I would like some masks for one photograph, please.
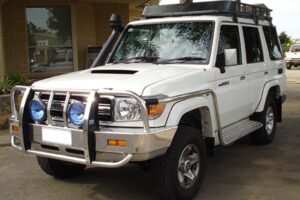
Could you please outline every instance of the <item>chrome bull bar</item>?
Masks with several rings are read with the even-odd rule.
[[[95,130],[95,121],[93,118],[94,114],[93,109],[96,104],[97,95],[102,95],[126,97],[135,99],[141,108],[141,121],[142,119],[145,134],[150,133],[149,121],[148,117],[146,104],[145,101],[136,94],[132,92],[122,91],[95,91],[97,90],[92,91],[70,90],[49,90],[40,88],[36,88],[20,86],[15,86],[11,92],[12,97],[11,98],[12,115],[10,121],[15,124],[17,123],[20,128],[19,133],[16,135],[12,134],[11,142],[13,147],[23,152],[40,156],[77,163],[101,167],[114,168],[127,164],[133,156],[131,153],[123,156],[124,158],[117,162],[108,162],[94,161],[92,158],[94,157],[93,152],[92,132]],[[64,126],[68,127],[67,110],[68,105],[67,103],[71,95],[75,93],[78,94],[83,94],[87,95],[87,99],[84,117],[83,127],[84,151],[84,159],[68,156],[33,150],[30,147],[30,138],[28,130],[28,115],[25,114],[28,112],[29,101],[33,98],[34,93],[39,91],[45,91],[50,92],[50,96],[47,108],[48,124],[52,126],[51,117],[51,106],[53,99],[54,93],[66,93],[66,99],[63,110]],[[21,91],[23,92],[23,97],[21,102],[19,111],[17,110],[16,103],[16,94]],[[16,144],[15,138],[17,137],[20,141],[20,145]]]

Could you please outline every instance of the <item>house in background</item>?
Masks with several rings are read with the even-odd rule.
[[[20,72],[32,79],[40,79],[64,73],[80,70],[86,67],[87,50],[89,46],[102,46],[111,33],[111,29],[107,23],[112,13],[120,14],[125,24],[131,21],[142,17],[143,6],[147,4],[157,4],[158,0],[147,1],[143,0],[41,0],[0,0],[0,79],[7,74],[15,72]]]

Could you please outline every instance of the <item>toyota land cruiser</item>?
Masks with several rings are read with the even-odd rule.
[[[57,178],[67,178],[80,172],[87,166],[114,168],[122,167],[130,162],[147,164],[154,173],[155,185],[162,199],[193,199],[200,187],[204,176],[207,156],[212,156],[216,145],[229,145],[243,136],[250,134],[253,141],[262,145],[269,144],[274,138],[276,130],[276,123],[282,121],[282,104],[285,100],[285,64],[280,43],[270,15],[271,11],[264,6],[243,4],[238,1],[214,1],[195,3],[188,1],[183,4],[149,6],[144,9],[145,20],[131,22],[123,29],[119,15],[113,15],[110,22],[113,32],[90,69],[59,76],[36,82],[30,87],[21,86],[15,87],[12,93],[12,115],[10,121],[11,142],[13,147],[22,152],[36,155],[40,167],[48,174]]]

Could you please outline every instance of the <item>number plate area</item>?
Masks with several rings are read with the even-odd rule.
[[[42,127],[42,141],[45,143],[57,144],[61,145],[72,146],[72,135],[70,130],[58,129],[46,127]]]

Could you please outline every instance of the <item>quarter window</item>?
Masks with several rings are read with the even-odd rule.
[[[279,60],[283,58],[282,53],[279,42],[276,29],[273,27],[265,27],[263,28],[269,52],[270,58],[272,60]]]
[[[263,53],[262,46],[258,29],[254,27],[243,27],[243,32],[245,41],[246,51],[247,63],[253,63],[262,62],[264,61],[263,57]]]
[[[71,10],[70,6],[56,6],[42,7],[36,6],[38,7],[27,7],[26,10],[27,27],[28,47],[29,56],[28,60],[30,73],[63,73],[73,71],[73,57],[71,19]]]

